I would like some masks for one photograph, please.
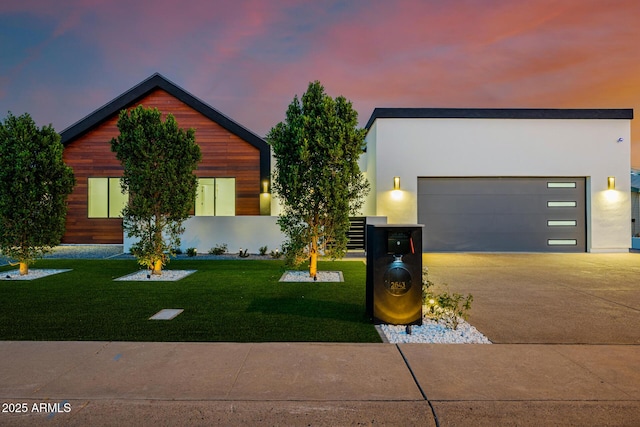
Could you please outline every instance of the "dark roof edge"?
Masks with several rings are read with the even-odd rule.
[[[127,105],[134,102],[143,96],[156,86],[157,78],[163,78],[159,73],[155,73],[140,83],[106,104],[92,112],[83,118],[63,130],[60,134],[63,145],[85,133],[115,113],[119,111]]]
[[[65,145],[90,130],[121,110],[141,99],[154,89],[159,88],[167,92],[205,116],[259,149],[261,162],[260,169],[261,180],[268,179],[270,171],[270,147],[261,137],[231,119],[181,88],[158,73],[154,73],[153,75],[72,125],[61,132],[61,142]]]
[[[518,109],[452,108],[375,108],[365,128],[369,129],[376,119],[391,118],[453,118],[476,119],[629,119],[633,119],[633,109],[530,109],[526,108]]]

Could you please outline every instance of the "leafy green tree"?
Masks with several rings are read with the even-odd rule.
[[[193,172],[201,158],[200,148],[195,141],[195,129],[186,130],[180,129],[173,115],[169,114],[163,123],[160,112],[157,108],[149,109],[139,106],[128,111],[121,111],[117,125],[120,132],[119,136],[111,140],[112,149],[122,164],[124,169],[122,180],[123,191],[129,193],[129,202],[123,211],[123,227],[128,236],[138,239],[131,249],[140,264],[152,270],[153,274],[160,275],[162,268],[169,260],[167,254],[180,245],[180,236],[184,231],[183,223],[194,206],[197,186],[197,180]]]
[[[60,243],[64,234],[67,209],[66,198],[72,191],[75,181],[72,169],[64,164],[63,157],[63,146],[60,141],[60,136],[51,125],[38,128],[28,113],[15,118],[10,112],[0,127],[0,249],[3,254],[19,261],[21,275],[28,274],[29,265]]]
[[[358,213],[370,186],[359,169],[358,160],[364,149],[365,129],[357,129],[357,113],[352,107],[352,103],[341,96],[334,99],[327,95],[319,80],[309,84],[300,101],[296,95],[287,110],[285,122],[280,122],[270,130],[267,139],[272,148],[276,163],[271,187],[283,202],[283,211],[278,220],[281,229],[287,236],[287,240],[283,246],[289,265],[298,265],[310,258],[310,276],[316,277],[318,255],[322,253],[333,258],[340,258],[344,256],[348,239],[349,215]]]

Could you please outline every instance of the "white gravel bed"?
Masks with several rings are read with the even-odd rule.
[[[317,271],[317,280],[310,276],[308,270],[304,271],[286,271],[281,277],[279,281],[282,282],[344,282],[343,275],[341,271]]]
[[[436,322],[433,319],[423,318],[423,325],[412,325],[411,330],[411,334],[407,334],[405,325],[389,325],[385,324],[379,325],[389,343],[426,343],[449,344],[491,344],[491,341],[481,333],[474,327],[462,319],[459,324],[457,330],[454,330]]]
[[[28,274],[21,276],[18,269],[8,271],[0,272],[0,280],[14,281],[17,280],[33,280],[44,277],[64,272],[71,271],[71,269],[29,269]]]
[[[150,270],[140,270],[134,273],[114,279],[114,281],[177,281],[197,271],[198,270],[162,270],[162,275],[156,275],[150,274]]]

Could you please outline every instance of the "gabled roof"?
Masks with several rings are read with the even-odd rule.
[[[445,118],[482,119],[625,119],[629,120],[633,119],[633,109],[512,109],[458,108],[375,108],[366,126],[367,130],[371,127],[376,119],[423,118],[434,118],[438,119]]]
[[[61,142],[65,145],[82,135],[120,111],[130,106],[146,96],[155,89],[162,89],[198,112],[249,143],[260,150],[260,169],[261,181],[269,176],[270,162],[270,147],[262,138],[186,91],[167,79],[159,73],[155,73],[145,80],[61,132]]]

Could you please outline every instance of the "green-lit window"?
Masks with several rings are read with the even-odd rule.
[[[199,178],[196,197],[195,216],[235,216],[235,178]]]
[[[121,189],[120,178],[88,178],[88,218],[121,218],[123,209],[126,205],[128,201],[128,194],[123,194]]]

